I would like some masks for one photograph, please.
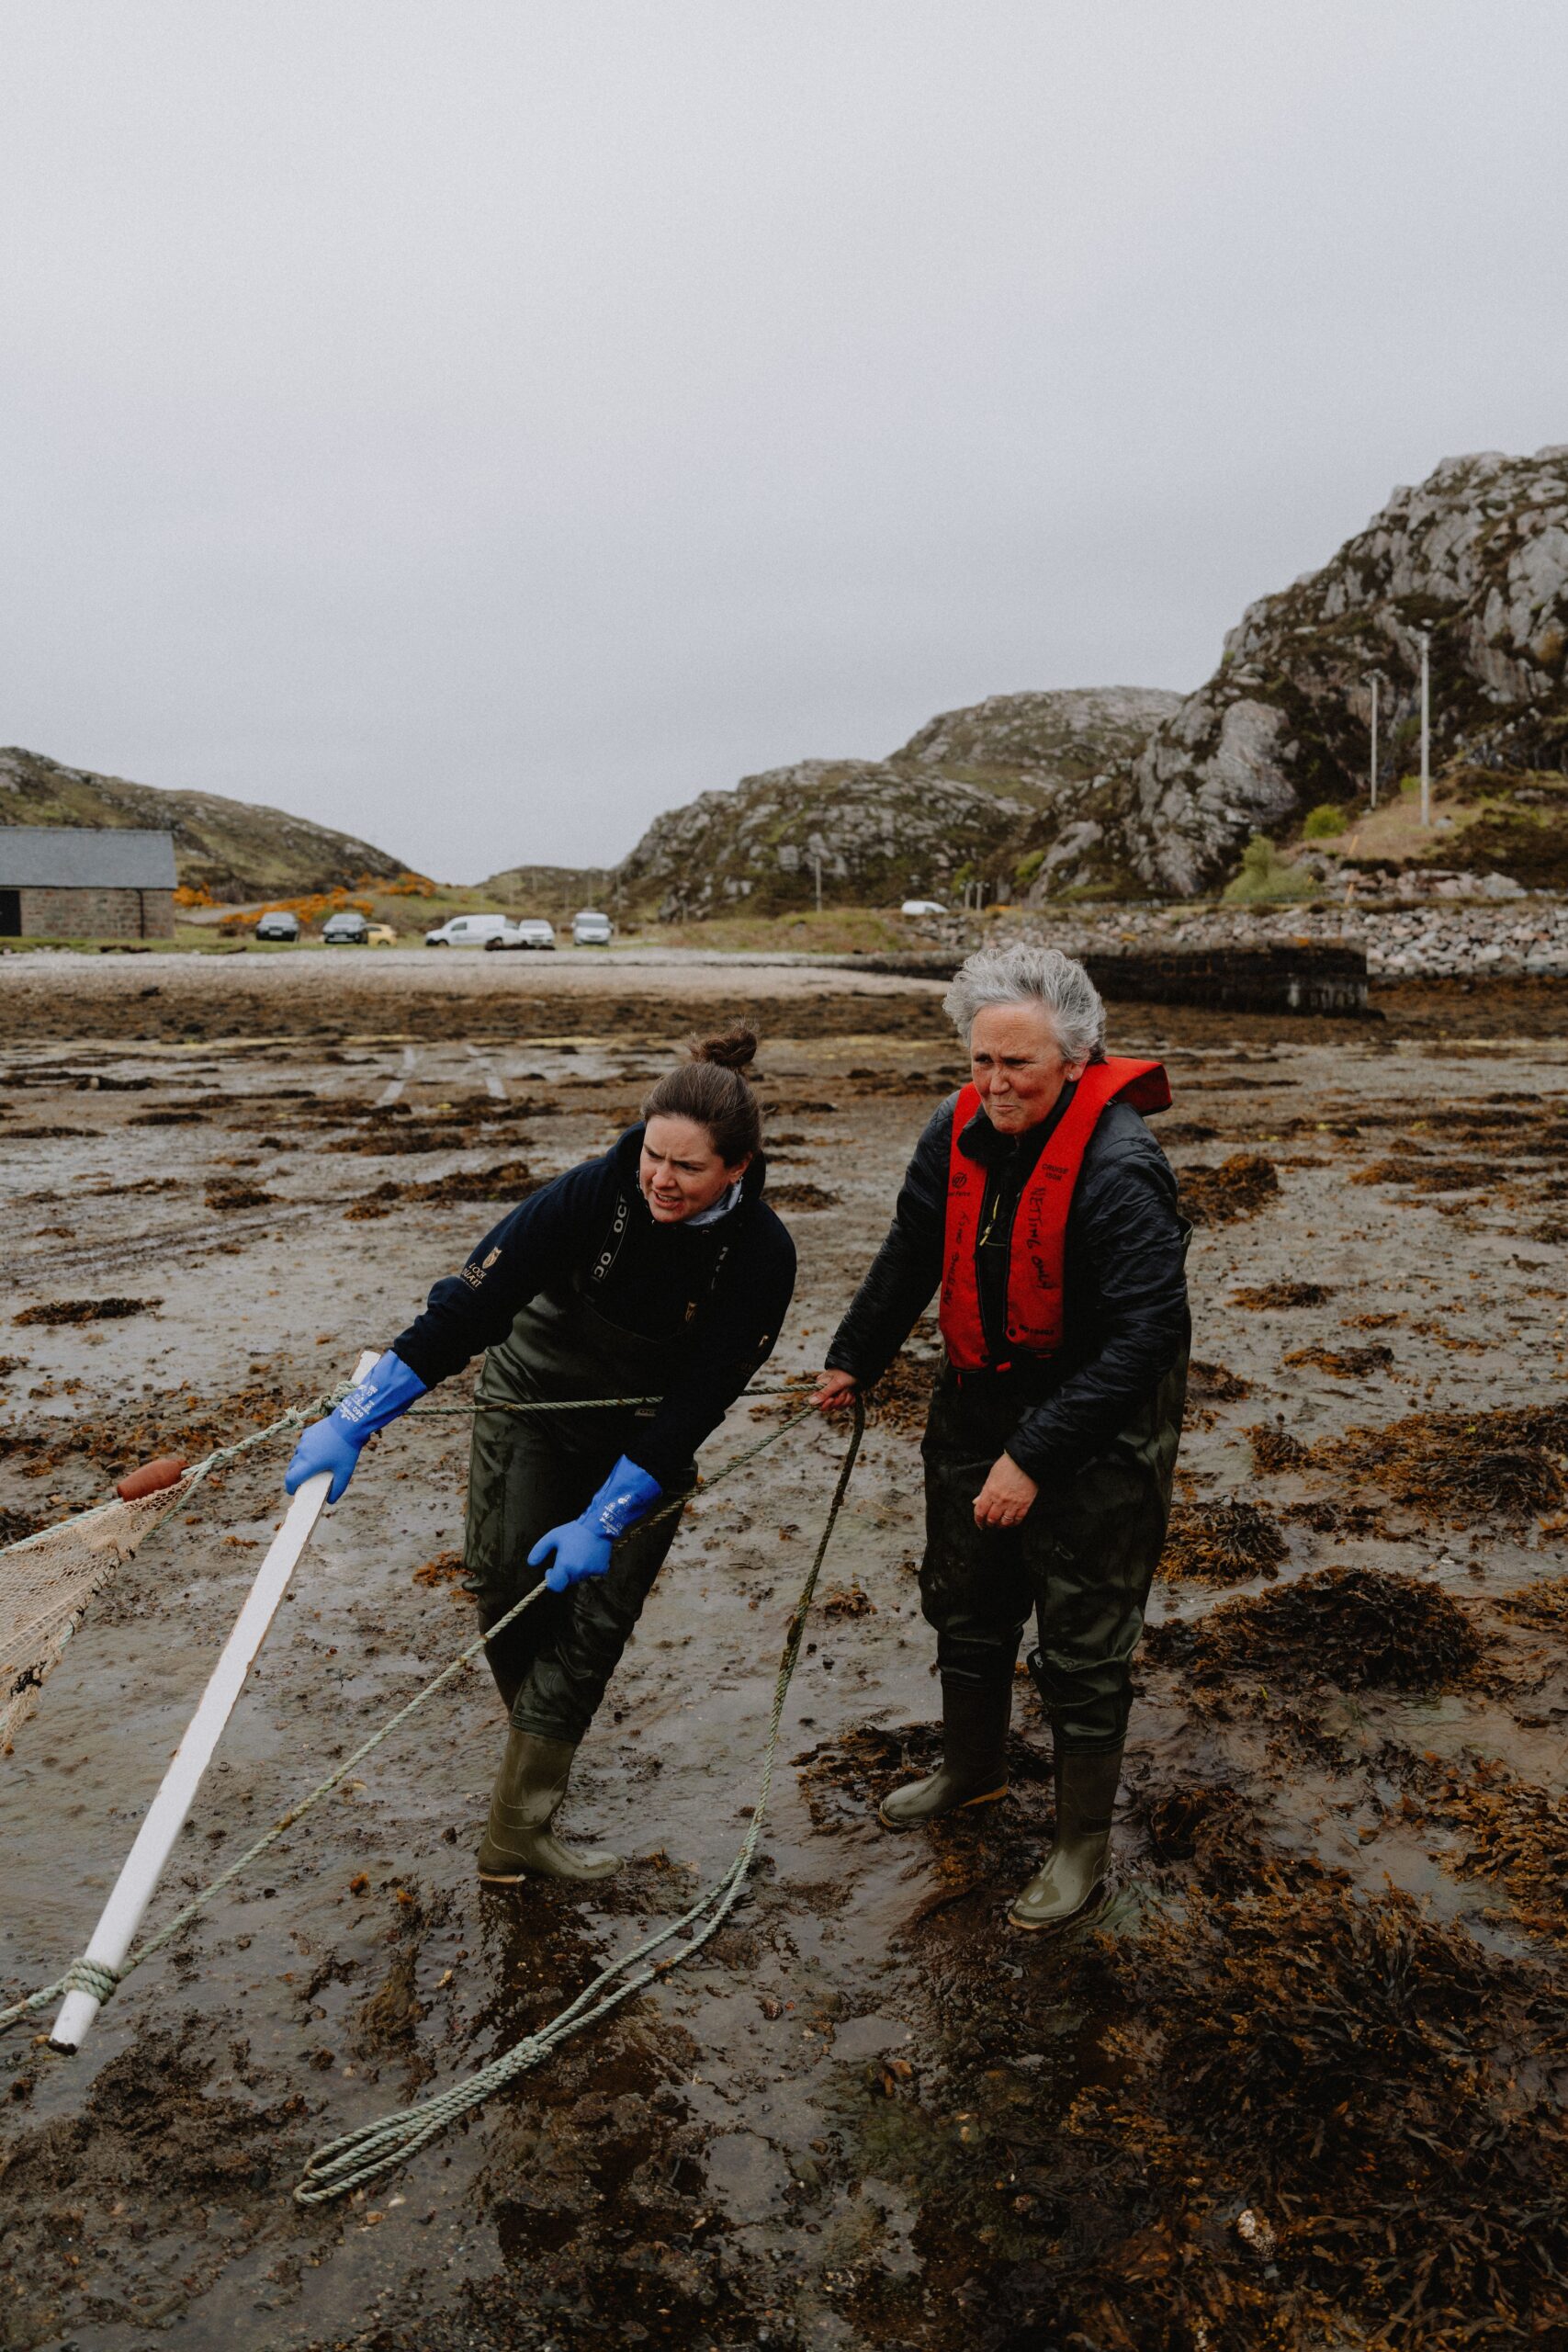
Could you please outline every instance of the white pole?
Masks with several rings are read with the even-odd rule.
[[[306,1544],[327,1499],[331,1475],[324,1472],[305,1482],[293,1498],[107,1900],[84,1957],[113,1969],[122,1964],[197,1792],[202,1778]],[[50,2038],[50,2047],[66,2055],[78,2050],[101,2005],[95,1995],[77,1989],[65,1996]],[[364,1379],[379,1357],[368,1351],[358,1360],[354,1379]]]
[[[1430,710],[1429,682],[1429,635],[1423,633],[1421,639],[1421,667],[1420,686],[1421,708],[1420,821],[1423,829],[1430,826],[1429,719]]]
[[[1371,680],[1371,695],[1370,777],[1370,807],[1376,809],[1378,787],[1379,678],[1378,673],[1373,673]]]

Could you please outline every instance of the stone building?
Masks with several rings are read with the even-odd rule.
[[[0,937],[124,939],[173,938],[175,931],[174,893],[176,882],[174,839],[170,831],[111,827],[48,827],[0,826]]]

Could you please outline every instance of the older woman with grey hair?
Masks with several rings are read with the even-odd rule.
[[[912,1827],[1005,1795],[1013,1675],[1027,1620],[1037,1621],[1029,1667],[1052,1724],[1056,1801],[1055,1844],[1009,1914],[1019,1928],[1054,1928],[1088,1915],[1102,1890],[1131,1698],[1130,1664],[1166,1527],[1183,1407],[1190,1329],[1184,1272],[1187,1238],[1171,1170],[1141,1115],[1169,1105],[1161,1066],[1105,1056],[1103,1004],[1083,967],[1055,950],[1021,944],[970,956],[944,1002],[969,1051],[971,1080],[931,1118],[908,1169],[890,1230],[834,1338],[816,1399],[828,1411],[880,1377],[936,1293],[945,1354],[923,1442],[928,1537],[920,1576],[923,1612],[936,1632],[945,1741],[938,1770],[886,1796],[879,1814],[888,1827]]]

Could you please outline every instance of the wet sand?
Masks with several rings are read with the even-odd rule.
[[[1168,1567],[1152,1601],[1108,1911],[1067,1939],[1011,1938],[1001,1915],[1049,1836],[1045,1745],[1032,1692],[1019,1680],[1013,1795],[993,1813],[909,1838],[877,1828],[874,1793],[932,1754],[937,1698],[918,1599],[919,1366],[874,1418],[788,1709],[781,1772],[751,1897],[705,1955],[351,2204],[303,2212],[288,2194],[310,2149],[504,2050],[726,1864],[746,1828],[780,1644],[830,1487],[840,1438],[813,1425],[694,1505],[578,1768],[568,1828],[633,1858],[600,1890],[480,1891],[470,1863],[502,1726],[489,1677],[476,1668],[116,1997],[74,2062],[15,2031],[0,2042],[3,2342],[20,2347],[675,2346],[972,2346],[1454,2343],[1485,2312],[1498,2345],[1549,2342],[1562,2244],[1564,1507],[1568,1057],[1549,990],[1384,996],[1382,1023],[1278,1023],[1128,1006],[1113,1017],[1112,1047],[1165,1053],[1178,1100],[1162,1131],[1200,1214],[1190,1261],[1199,1363]],[[605,1147],[634,1110],[661,1039],[733,1002],[737,976],[681,966],[623,989],[478,957],[434,988],[411,958],[300,978],[303,958],[12,959],[1,975],[6,1329],[0,1330],[0,1522],[8,1533],[84,1505],[135,1459],[255,1425],[388,1340],[525,1182]],[[82,1945],[276,1517],[282,1455],[240,1464],[139,1555],[85,1623],[0,1770],[0,1971],[8,1992],[48,1978]],[[468,1638],[451,1572],[461,1534],[465,1424],[432,1415],[380,1439],[307,1554],[158,1900],[162,1917]],[[768,1384],[813,1366],[877,1238],[919,1125],[958,1069],[933,987],[796,972],[743,975],[742,1002],[763,1018],[773,1175],[801,1249],[802,1284]],[[148,1302],[119,1319],[16,1326],[27,1308],[114,1296]],[[707,1449],[711,1469],[770,1426],[744,1403]]]

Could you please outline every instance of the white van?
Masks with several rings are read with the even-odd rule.
[[[457,916],[425,934],[425,944],[430,946],[485,948],[494,940],[512,945],[515,937],[515,927],[502,914],[480,913]]]
[[[602,912],[592,910],[581,910],[574,917],[572,926],[573,944],[577,946],[610,945],[613,935],[613,927],[608,918]]]

